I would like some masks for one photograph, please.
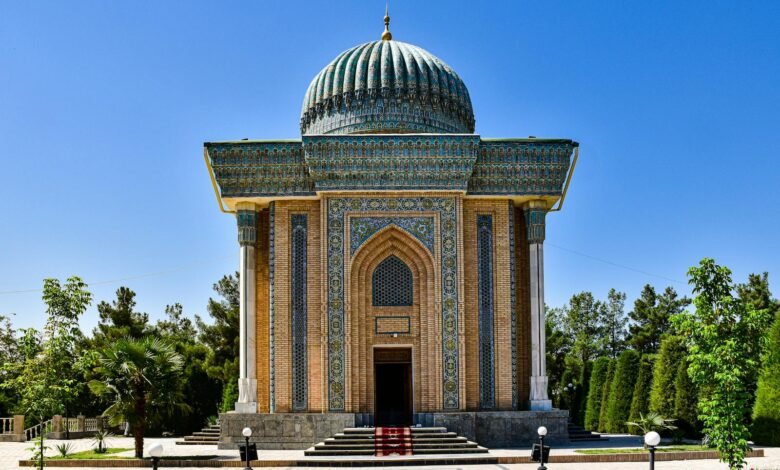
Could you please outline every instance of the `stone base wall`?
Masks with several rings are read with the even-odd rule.
[[[489,448],[507,448],[528,447],[537,442],[538,438],[537,430],[539,426],[544,426],[549,430],[544,442],[552,444],[563,444],[568,443],[568,422],[569,412],[565,410],[554,410],[550,411],[519,411],[428,413],[421,415],[423,426],[440,426],[445,427],[449,430]]]
[[[258,449],[306,449],[317,443],[342,431],[346,428],[355,426],[355,413],[298,413],[250,414],[226,413],[220,415],[221,433],[218,449],[237,449],[238,445],[245,442],[242,432],[244,427],[249,427],[253,430],[250,442],[257,444]]]
[[[250,441],[257,444],[258,449],[305,449],[350,427],[358,427],[373,424],[373,416],[368,413],[359,414],[347,413],[291,413],[257,414],[224,413],[220,415],[221,431],[219,449],[235,449],[245,441],[241,433],[244,427],[250,427],[253,432]],[[440,426],[489,448],[527,448],[538,441],[537,428],[544,425],[549,430],[544,442],[555,445],[568,443],[568,422],[569,412],[565,410],[547,411],[445,412],[414,414],[414,422],[423,426]]]

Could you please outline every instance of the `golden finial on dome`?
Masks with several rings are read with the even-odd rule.
[[[389,30],[390,17],[389,16],[389,7],[388,3],[386,3],[386,13],[384,19],[385,29],[381,37],[382,41],[387,41],[392,40],[392,35]]]

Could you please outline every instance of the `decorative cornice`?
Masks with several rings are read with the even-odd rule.
[[[462,191],[474,196],[560,196],[577,142],[560,139],[506,139],[484,140],[473,134],[386,134],[382,135],[308,135],[293,141],[239,141],[205,144],[206,154],[222,198],[273,198],[314,196],[321,191],[389,191],[408,190],[431,191]]]
[[[236,212],[236,217],[238,229],[238,241],[241,246],[252,246],[256,244],[257,240],[257,212],[254,210],[249,210],[241,209]]]

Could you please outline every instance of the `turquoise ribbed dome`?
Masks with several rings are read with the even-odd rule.
[[[379,40],[356,46],[340,54],[313,79],[304,98],[301,119],[301,134],[411,133],[473,133],[475,122],[470,98],[466,86],[457,74],[441,60],[417,46],[393,40]]]

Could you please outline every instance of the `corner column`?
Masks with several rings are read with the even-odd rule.
[[[529,249],[530,272],[531,328],[531,367],[529,409],[536,411],[546,411],[552,409],[552,403],[548,396],[548,378],[546,372],[546,340],[544,292],[544,267],[543,244],[545,237],[545,218],[547,211],[546,205],[541,201],[531,201],[524,206],[524,211]]]
[[[238,387],[239,395],[235,407],[236,413],[257,413],[256,348],[255,326],[256,306],[255,286],[256,282],[255,269],[255,252],[257,240],[257,211],[254,204],[244,203],[239,203],[236,214],[240,252],[239,284],[240,304],[240,357]]]

